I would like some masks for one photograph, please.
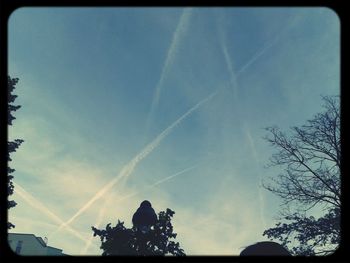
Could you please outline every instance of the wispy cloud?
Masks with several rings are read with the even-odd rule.
[[[161,91],[164,81],[168,74],[170,69],[174,62],[176,54],[179,48],[179,46],[188,28],[190,19],[192,12],[192,8],[184,8],[179,20],[178,24],[173,34],[171,43],[169,47],[159,80],[156,86],[151,105],[151,108],[147,119],[146,126],[146,132],[147,132],[152,121],[153,116],[156,109],[158,105]]]
[[[59,217],[51,211],[44,205],[32,195],[29,193],[22,187],[17,183],[14,182],[15,190],[14,190],[16,194],[17,194],[24,199],[23,200],[27,202],[28,204],[37,209],[48,216],[54,221],[59,224],[61,224],[65,222]],[[67,230],[71,233],[76,237],[85,243],[86,237],[82,236],[79,232],[75,230],[71,227],[67,227]]]
[[[174,174],[160,180],[152,184],[145,186],[143,190],[142,188],[141,190],[125,196],[119,199],[115,200],[114,199],[114,204],[118,203],[126,199],[131,198],[137,195],[141,192],[149,190],[160,184],[165,183],[165,182],[170,180],[173,178],[183,174],[197,167],[199,165],[195,165],[190,167],[189,167],[178,172]],[[104,217],[109,203],[112,199],[113,195],[109,194],[103,205],[100,210],[96,221],[94,225],[97,229],[100,225]],[[90,236],[89,240],[86,243],[85,247],[81,250],[81,254],[86,254],[92,242],[94,236]]]
[[[194,111],[198,108],[204,103],[208,101],[214,97],[220,89],[219,87],[217,90],[201,101],[194,106],[161,133],[149,144],[127,164],[122,168],[117,177],[116,177],[106,185],[91,198],[83,207],[79,209],[77,213],[72,216],[68,221],[64,223],[55,231],[50,235],[53,235],[59,231],[64,227],[68,225],[74,221],[78,216],[86,210],[97,200],[106,194],[121,178],[130,176],[130,175],[134,170],[137,164],[155,149],[160,143],[171,131]],[[255,54],[252,58],[239,69],[236,74],[232,70],[232,79],[237,79],[239,75],[243,73],[246,69],[259,59],[268,49],[272,47],[276,40],[278,39],[279,35],[278,35],[266,44],[259,50]],[[229,60],[228,54],[226,50],[225,57]],[[233,67],[230,68],[233,69]]]
[[[237,100],[238,98],[238,92],[239,88],[237,80],[240,75],[246,72],[246,70],[256,62],[270,49],[279,41],[281,37],[284,33],[298,22],[301,16],[300,15],[296,15],[292,18],[291,22],[284,26],[268,41],[245,63],[242,67],[235,71],[232,61],[231,57],[227,48],[226,42],[227,42],[225,34],[223,28],[219,26],[218,31],[219,35],[219,39],[222,51],[224,56],[227,69],[230,75],[230,86],[232,87],[234,95],[234,99]],[[247,128],[245,121],[245,133],[249,143],[252,153],[254,160],[259,167],[260,165],[259,159],[256,150],[255,144],[250,132],[249,128]],[[261,185],[258,185],[258,192],[260,203],[259,210],[260,208],[260,219],[264,227],[266,227],[266,222],[264,216],[264,200],[261,188]],[[261,172],[259,173],[259,180],[261,184],[262,178]]]
[[[168,127],[161,133],[139,153],[130,161],[124,166],[116,177],[107,184],[100,190],[83,206],[66,222],[60,225],[58,229],[51,234],[51,236],[55,234],[63,228],[67,226],[71,223],[80,215],[86,210],[97,200],[103,196],[117,183],[124,177],[129,177],[132,173],[136,167],[138,163],[146,157],[156,148],[157,148],[164,138],[166,138],[175,128],[178,125],[185,119],[193,112],[198,109],[201,105],[210,100],[219,92],[217,90],[211,94],[207,97],[199,102],[185,113]]]
[[[173,223],[174,229],[177,234],[177,240],[185,250],[187,255],[239,255],[242,246],[248,245],[261,239],[261,235],[262,229],[260,225],[255,222],[257,216],[257,212],[241,194],[238,189],[235,194],[230,194],[230,196],[218,195],[211,200],[208,204],[203,205],[203,211],[183,208],[174,216]]]

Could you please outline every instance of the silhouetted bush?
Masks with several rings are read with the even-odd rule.
[[[94,236],[99,236],[101,240],[101,248],[103,251],[102,255],[108,256],[109,255],[122,255],[143,256],[148,255],[161,256],[166,255],[185,256],[183,249],[181,249],[179,244],[170,239],[176,239],[177,234],[173,232],[173,227],[171,223],[171,218],[176,213],[168,208],[165,213],[164,211],[159,212],[157,221],[155,225],[151,227],[147,233],[143,233],[135,227],[129,229],[124,226],[124,222],[118,221],[115,227],[111,227],[109,222],[105,229],[101,230],[91,227],[94,232]]]

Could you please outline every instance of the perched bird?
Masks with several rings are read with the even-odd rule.
[[[148,232],[151,226],[155,224],[157,220],[157,216],[149,201],[148,200],[144,200],[140,205],[140,206],[134,214],[132,218],[132,222],[134,226],[141,230],[144,233]]]

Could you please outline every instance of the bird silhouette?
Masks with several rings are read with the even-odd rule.
[[[132,218],[132,222],[134,226],[141,230],[144,233],[148,232],[151,226],[155,224],[157,220],[157,216],[151,204],[148,200],[144,200],[140,205],[140,206],[134,214]]]

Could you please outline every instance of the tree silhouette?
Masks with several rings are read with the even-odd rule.
[[[14,102],[18,95],[14,95],[13,92],[17,83],[18,83],[19,78],[11,78],[9,75],[8,77],[8,125],[12,125],[13,120],[16,119],[12,114],[12,112],[14,112],[18,110],[21,106],[20,105],[16,105],[10,104]],[[13,200],[9,200],[9,196],[13,194],[14,188],[14,186],[12,182],[13,177],[12,173],[16,171],[8,166],[8,194],[8,209],[12,208],[12,207],[16,206],[17,203]],[[8,163],[12,161],[11,157],[10,156],[11,153],[16,152],[17,149],[23,141],[24,140],[18,139],[13,140],[15,141],[9,141],[7,145],[8,151]],[[14,228],[16,226],[9,222],[8,223],[8,229]]]
[[[271,239],[278,239],[284,245],[292,246],[291,251],[294,255],[324,255],[335,251],[340,242],[340,207],[341,203],[340,174],[341,149],[340,138],[340,120],[339,97],[328,97],[323,97],[325,111],[317,114],[302,127],[292,127],[292,134],[288,136],[276,127],[266,128],[270,135],[264,138],[273,146],[277,148],[278,152],[272,156],[270,166],[282,166],[285,171],[276,178],[271,178],[273,183],[262,186],[283,199],[282,221],[273,228],[264,231],[263,235],[267,235]],[[316,207],[325,211],[323,216],[317,219],[306,214]]]
[[[171,223],[171,219],[175,213],[175,212],[169,209],[159,212],[157,221],[146,234],[134,227],[129,229],[124,226],[124,222],[118,221],[115,227],[111,227],[111,222],[106,227],[106,229],[100,230],[94,227],[92,227],[95,236],[100,236],[101,244],[100,248],[103,250],[102,256],[115,255],[120,255],[143,256],[149,255],[158,256],[170,255],[181,256],[185,256],[183,249],[181,249],[179,244],[170,239],[176,239],[177,234],[173,232],[173,227]]]

